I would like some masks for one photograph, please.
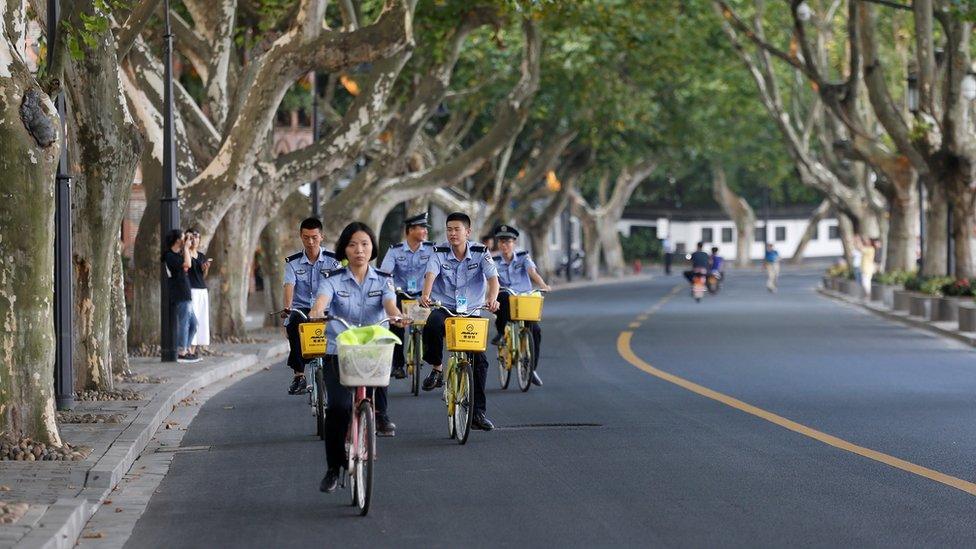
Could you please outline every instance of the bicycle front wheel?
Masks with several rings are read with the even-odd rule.
[[[414,396],[418,396],[421,388],[422,340],[419,330],[412,330],[410,340],[411,342],[409,354],[413,363],[412,370],[412,382],[411,391]]]
[[[536,349],[535,340],[532,336],[531,330],[527,327],[522,327],[519,345],[519,352],[517,369],[519,374],[517,374],[519,386],[522,392],[527,392],[531,386],[532,375],[534,371],[536,362]]]
[[[375,457],[375,418],[371,403],[367,401],[362,401],[358,408],[359,419],[358,424],[358,442],[359,446],[355,463],[355,475],[356,501],[361,516],[367,515],[370,508],[373,489]]]
[[[511,335],[509,328],[507,326],[502,341],[498,349],[497,362],[501,390],[505,390],[509,385],[511,377],[512,357],[512,351],[509,343]]]
[[[325,424],[326,402],[326,392],[325,388],[323,368],[321,366],[315,369],[314,380],[316,405],[315,403],[316,419],[316,430],[317,434],[324,442],[325,438]]]
[[[444,398],[447,409],[448,418],[449,438],[456,438],[457,434],[457,427],[455,410],[457,403],[457,394],[455,381],[457,376],[456,367],[457,360],[456,356],[452,353],[448,361],[447,367],[444,371]]]
[[[454,407],[454,423],[456,430],[456,438],[459,444],[465,444],[470,433],[473,415],[473,372],[471,355],[466,355],[464,360],[457,366],[455,394],[456,403]]]

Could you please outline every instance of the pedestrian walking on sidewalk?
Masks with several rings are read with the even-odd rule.
[[[192,307],[197,324],[195,334],[190,343],[192,354],[198,354],[197,347],[210,345],[209,314],[209,294],[205,280],[208,274],[213,259],[208,257],[199,250],[200,236],[199,231],[194,228],[189,230],[188,248],[191,259],[191,267],[187,273],[191,289]]]
[[[767,282],[766,286],[769,292],[774,293],[777,291],[777,286],[780,269],[780,257],[778,252],[772,243],[768,243],[766,249],[763,263],[763,267],[767,274]]]
[[[872,279],[876,271],[876,265],[875,261],[877,249],[879,245],[878,239],[870,238],[872,239],[864,238],[857,242],[861,252],[861,262],[860,266],[861,278],[861,284],[864,291],[864,295],[866,299],[870,299]]]

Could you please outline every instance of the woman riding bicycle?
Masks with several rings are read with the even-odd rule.
[[[319,287],[316,299],[310,310],[309,318],[322,318],[327,307],[330,314],[360,325],[375,324],[388,317],[397,318],[402,316],[396,305],[396,296],[391,276],[370,266],[369,262],[377,256],[376,236],[368,226],[357,221],[345,226],[336,244],[337,259],[348,261],[348,267],[328,272]],[[333,492],[338,484],[340,467],[346,462],[344,443],[351,416],[352,396],[348,388],[341,385],[339,380],[336,338],[346,327],[340,322],[332,319],[327,326],[327,352],[324,363],[324,378],[328,400],[325,428],[327,471],[320,485],[322,492]],[[385,388],[377,388],[375,394],[377,434],[385,433],[391,436],[395,428],[386,413],[387,401]]]
[[[533,281],[542,289],[549,292],[550,288],[538,272],[536,265],[527,251],[515,251],[515,243],[520,233],[514,228],[509,225],[502,224],[497,227],[494,234],[500,253],[494,257],[498,272],[501,287],[510,289],[516,292],[527,292],[533,290]],[[498,300],[500,305],[495,322],[497,334],[491,342],[495,345],[499,345],[506,325],[510,320],[509,292],[502,290],[499,294]],[[530,327],[536,346],[536,361],[538,356],[538,350],[541,343],[541,328],[538,322],[525,322]],[[531,382],[540,387],[542,383],[537,373],[533,371]]]

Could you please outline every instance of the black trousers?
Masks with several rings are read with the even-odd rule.
[[[448,315],[442,310],[433,308],[423,329],[422,336],[424,348],[423,360],[429,364],[436,366],[443,364],[443,357],[445,334],[445,320]],[[485,390],[488,366],[488,362],[485,353],[471,353],[473,360],[474,411],[482,413],[486,412],[486,403]]]
[[[669,252],[664,254],[664,264],[665,274],[670,275],[671,273],[671,269],[673,258],[673,254]]]
[[[353,390],[342,385],[339,380],[338,361],[336,355],[327,355],[324,360],[324,379],[327,396],[326,427],[325,439],[327,463],[329,468],[337,468],[346,465],[345,441],[352,413],[352,406],[354,398]],[[387,407],[387,388],[383,387],[367,389],[367,395],[373,400],[377,416],[386,415]]]
[[[505,325],[511,320],[510,293],[503,291],[499,293],[498,299],[500,306],[496,314],[495,325],[498,335],[504,333]],[[535,365],[538,369],[539,361],[539,357],[541,354],[541,327],[539,322],[531,321],[526,321],[525,324],[530,330],[535,341],[536,347]]]
[[[393,357],[393,367],[396,368],[405,366],[405,359],[403,349],[403,345],[395,345]],[[400,340],[405,342],[405,329],[394,325],[390,324],[389,328]],[[402,297],[398,294],[396,298],[396,304],[399,311],[403,312],[402,305]]]
[[[289,343],[290,350],[287,362],[288,366],[292,368],[294,372],[299,374],[304,373],[305,367],[305,361],[302,357],[298,327],[303,320],[294,311],[300,311],[307,316],[310,310],[309,308],[297,308],[291,313],[287,327],[286,332]]]

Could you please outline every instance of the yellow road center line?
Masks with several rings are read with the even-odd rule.
[[[837,448],[934,481],[976,496],[976,484],[878,451],[863,447],[796,422],[680,377],[656,368],[636,355],[631,348],[632,331],[622,331],[619,336],[617,342],[618,353],[633,366],[660,379],[679,386],[687,390],[767,421],[797,433]],[[657,305],[663,305],[677,292],[673,292],[661,300]]]
[[[639,322],[633,322],[629,324],[629,328],[636,329],[634,328],[639,328],[641,325],[641,323]]]

